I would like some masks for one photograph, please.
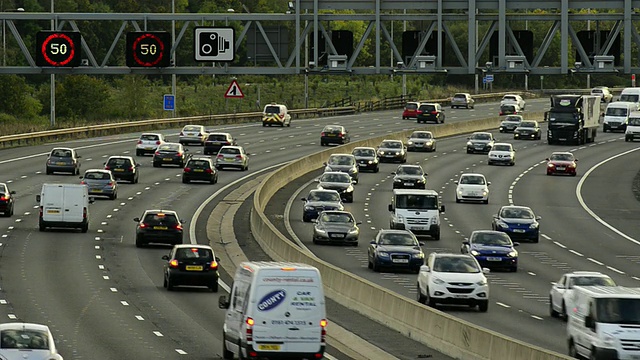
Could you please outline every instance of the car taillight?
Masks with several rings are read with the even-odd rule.
[[[220,159],[224,158],[224,156],[220,154],[216,156],[218,157],[216,158]]]
[[[437,111],[431,111],[431,114],[436,115],[437,113]]]
[[[87,219],[88,210],[85,206],[83,209],[83,219]]]
[[[417,110],[416,112],[417,114],[421,114],[424,112],[420,110]]]
[[[5,196],[0,196],[0,201],[6,201],[10,198],[9,197]]]
[[[213,270],[217,270],[218,268],[218,263],[216,261],[212,261],[210,264],[210,269]]]
[[[160,145],[162,143],[159,141],[160,140],[156,141],[156,145]]]
[[[142,144],[142,140],[140,140],[136,143],[138,144]]]
[[[114,183],[112,182],[110,182],[106,185],[111,186],[113,186]]]
[[[503,112],[500,112],[499,115],[503,115]]]
[[[227,141],[227,142],[224,143],[224,145],[231,145],[231,143]]]
[[[83,179],[80,183],[82,185],[86,185],[86,183]],[[0,201],[1,200],[4,198],[0,197]]]
[[[169,267],[172,268],[178,268],[179,262],[178,264],[178,260],[174,259],[172,259],[169,263]]]
[[[325,132],[321,132],[321,137],[327,136],[325,134]]]
[[[105,170],[110,170],[110,166],[106,165],[105,168]]]
[[[248,342],[252,342],[253,340],[253,327],[255,323],[254,319],[250,317],[249,316],[246,320],[246,341]]]
[[[197,136],[199,136],[199,137],[203,135],[200,133],[199,132]]]
[[[242,156],[240,155],[236,155],[235,158],[239,160],[242,160]]]
[[[183,156],[182,155],[181,151],[180,153],[179,151],[176,155],[179,157]]]
[[[157,150],[154,154],[154,155],[159,156],[160,156],[160,152],[158,151]]]
[[[139,226],[141,228],[147,228],[148,226],[148,225],[144,223],[140,223]]]
[[[321,330],[321,343],[324,344],[326,340],[326,327],[328,323],[326,319],[322,319],[320,322]]]
[[[212,169],[206,169],[205,172],[209,174],[211,174],[213,172]]]
[[[191,168],[185,167],[184,170],[184,172],[191,172]]]
[[[183,230],[183,229],[182,225],[178,224],[174,226],[174,229],[179,230]]]
[[[42,218],[43,216],[43,208],[41,205],[39,208],[39,217]]]
[[[343,137],[343,135],[344,134],[340,133],[339,132],[338,137]]]

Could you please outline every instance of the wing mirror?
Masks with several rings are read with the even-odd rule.
[[[165,260],[169,261],[170,259],[168,255],[164,255],[163,254],[162,259]]]
[[[388,211],[392,212],[394,211],[394,207],[393,204],[389,204],[388,207]]]
[[[485,274],[486,274],[490,273],[490,269],[488,268],[482,268],[482,272]]]
[[[422,265],[420,268],[420,272],[430,272],[430,270],[429,266],[425,265]]]
[[[41,200],[41,195],[37,194],[35,198],[36,198],[36,202],[40,202]]]
[[[540,220],[543,218],[540,216],[536,216],[536,220]]]
[[[140,218],[137,218],[137,217],[133,219],[133,221],[138,222],[140,222]]]
[[[513,242],[513,246],[516,247],[520,245],[520,243],[518,242]]]
[[[301,201],[305,201],[306,203],[307,199],[305,198],[301,198]]]
[[[444,213],[445,211],[445,205],[441,205],[439,211],[440,209],[440,212]]]
[[[230,303],[226,296],[220,296],[219,299],[218,305],[220,309],[228,309],[230,305]]]

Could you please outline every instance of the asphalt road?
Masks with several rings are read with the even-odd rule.
[[[221,329],[224,313],[217,308],[217,295],[202,289],[190,289],[168,292],[162,286],[162,255],[169,253],[169,247],[136,248],[134,244],[135,224],[132,219],[141,215],[145,209],[158,208],[176,210],[187,222],[185,234],[195,225],[195,238],[185,240],[203,243],[207,242],[203,219],[192,219],[194,212],[203,201],[225,185],[243,177],[320,150],[318,133],[325,124],[338,122],[349,127],[353,140],[415,128],[415,122],[399,120],[399,111],[375,113],[366,113],[352,116],[294,121],[291,128],[264,128],[258,124],[217,127],[218,131],[230,131],[251,155],[250,172],[222,171],[218,185],[181,183],[181,169],[176,167],[152,168],[150,157],[139,158],[142,165],[139,184],[120,183],[118,200],[99,200],[91,206],[89,233],[58,231],[39,232],[37,228],[38,209],[35,199],[43,183],[79,183],[77,176],[44,174],[46,154],[56,145],[75,147],[82,156],[82,170],[101,167],[108,156],[121,154],[132,155],[138,134],[104,137],[0,151],[0,181],[8,182],[12,190],[17,191],[15,215],[10,218],[0,218],[0,319],[44,323],[51,327],[62,355],[69,359],[172,359],[176,358],[203,359],[218,358],[221,352]],[[459,121],[495,115],[495,104],[478,104],[475,110],[448,110],[447,121]],[[203,212],[209,211],[232,188],[222,192]],[[165,132],[170,140],[177,140],[177,130]],[[340,321],[349,325],[348,313],[342,313]],[[202,147],[192,146],[191,153],[200,154]],[[222,273],[223,280],[229,285],[229,275]]]
[[[625,143],[623,134],[599,133],[595,143],[579,147],[547,145],[544,139],[540,141],[513,140],[511,134],[501,134],[496,131],[495,135],[499,141],[512,142],[517,150],[516,166],[487,166],[486,155],[465,154],[466,135],[439,140],[437,153],[410,153],[407,164],[420,164],[429,175],[427,187],[439,191],[447,212],[442,215],[443,227],[441,241],[426,241],[425,252],[446,251],[459,252],[461,242],[474,230],[491,228],[491,218],[502,205],[512,204],[530,206],[541,218],[541,243],[522,243],[519,247],[519,269],[517,273],[493,272],[489,275],[491,294],[490,310],[485,314],[459,307],[440,307],[443,311],[487,328],[551,350],[566,353],[566,323],[549,316],[548,294],[552,282],[557,281],[564,272],[579,270],[601,271],[608,274],[621,285],[638,286],[637,265],[640,261],[637,251],[640,207],[633,194],[634,178],[638,172],[637,164],[640,153],[637,144]],[[380,228],[388,228],[389,216],[387,209],[392,194],[391,183],[396,164],[385,163],[378,174],[361,173],[359,183],[355,188],[355,202],[345,207],[362,221],[360,243],[357,248],[337,246],[313,245],[311,241],[312,225],[301,221],[302,205],[299,199],[317,185],[312,181],[322,170],[298,180],[280,192],[269,211],[275,213],[290,210],[281,225],[293,239],[298,239],[318,256],[359,276],[375,282],[412,299],[416,298],[416,275],[407,273],[375,273],[367,268],[367,245]],[[490,182],[490,204],[455,203],[455,180],[463,172],[479,172],[485,174]],[[578,160],[578,177],[545,176],[545,159],[553,151],[574,151]]]

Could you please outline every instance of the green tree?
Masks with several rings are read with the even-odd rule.
[[[29,119],[38,115],[42,108],[42,105],[37,101],[32,101],[33,88],[29,85],[27,83],[24,77],[13,75],[2,75],[2,85],[0,88],[0,107],[3,112],[18,117]]]
[[[104,114],[102,110],[109,101],[109,87],[103,80],[85,75],[72,75],[70,76],[64,76],[57,86],[56,107],[56,112],[61,116],[75,119],[78,118],[90,120],[94,120],[102,118]]]

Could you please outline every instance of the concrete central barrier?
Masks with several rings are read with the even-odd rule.
[[[406,298],[367,280],[356,276],[333,265],[317,258],[295,245],[270,222],[264,212],[267,205],[276,192],[297,178],[320,168],[329,155],[336,152],[350,152],[356,146],[377,146],[384,139],[404,140],[416,129],[360,141],[316,153],[290,163],[267,176],[255,192],[250,222],[253,235],[264,250],[272,259],[279,261],[289,261],[306,263],[317,267],[321,272],[327,296],[350,309],[373,319],[395,330],[408,337],[421,342],[440,352],[459,359],[499,359],[538,360],[569,359],[569,357],[523,342],[459,319]],[[432,132],[436,138],[497,128],[502,119],[493,118],[423,127]],[[542,119],[542,113],[525,115],[530,119]]]

